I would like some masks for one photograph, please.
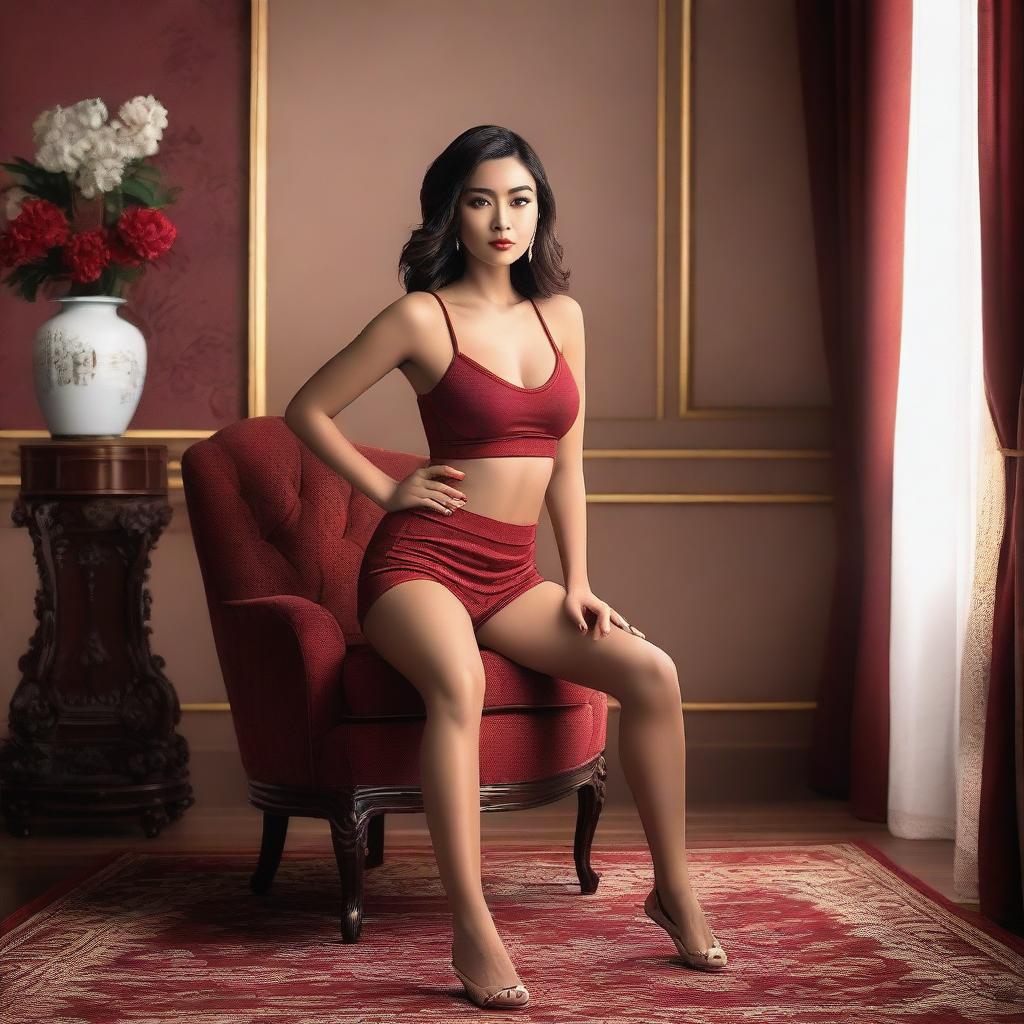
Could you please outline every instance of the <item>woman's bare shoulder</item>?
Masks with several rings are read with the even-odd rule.
[[[538,301],[538,305],[543,314],[550,324],[552,331],[556,336],[571,337],[581,332],[583,316],[581,307],[575,298],[566,293],[557,293]]]
[[[385,320],[389,323],[400,327],[429,328],[434,324],[439,313],[437,301],[427,291],[412,291],[401,295],[378,313],[374,320]]]
[[[554,308],[579,310],[581,308],[578,302],[574,297],[567,293],[556,293],[543,300]]]

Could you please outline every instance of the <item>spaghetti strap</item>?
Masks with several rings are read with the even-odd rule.
[[[561,353],[552,336],[545,321],[532,297],[528,297],[542,325],[546,335],[556,355],[556,360]]]
[[[444,303],[435,291],[428,292],[433,295],[440,305],[444,315],[448,328],[454,352],[458,353],[459,349],[455,332],[446,307]]]

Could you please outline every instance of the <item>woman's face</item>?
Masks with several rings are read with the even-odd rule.
[[[527,251],[537,228],[538,204],[535,179],[516,156],[481,161],[467,182],[459,201],[460,226],[458,231],[459,243],[481,262],[497,266],[509,266]],[[513,244],[505,249],[490,244],[498,239],[509,239]]]

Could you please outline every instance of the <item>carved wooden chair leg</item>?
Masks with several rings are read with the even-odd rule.
[[[343,812],[337,818],[330,821],[332,841],[341,883],[341,905],[340,926],[343,942],[352,943],[357,942],[361,931],[363,911],[363,876],[367,846],[367,822],[365,818],[359,823],[351,800],[346,800]]]
[[[385,814],[381,812],[370,819],[368,829],[368,850],[365,862],[365,868],[368,869],[379,866],[383,861],[384,854],[385,822]]]
[[[600,874],[592,868],[590,861],[592,843],[605,798],[607,771],[606,761],[602,753],[597,759],[591,781],[577,789],[578,803],[578,811],[574,845],[574,854],[577,873],[580,880],[582,894],[590,894],[596,891]]]
[[[250,884],[252,891],[261,894],[268,891],[280,862],[283,852],[289,819],[287,815],[282,815],[264,812],[261,846],[257,867],[251,877]]]

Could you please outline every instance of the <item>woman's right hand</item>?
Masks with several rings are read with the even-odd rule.
[[[464,493],[444,483],[440,482],[438,478],[451,476],[461,478],[465,476],[464,472],[443,464],[420,466],[408,476],[397,483],[394,490],[383,507],[388,511],[397,511],[410,508],[430,508],[442,511],[450,516],[452,509],[461,508],[468,499]]]

